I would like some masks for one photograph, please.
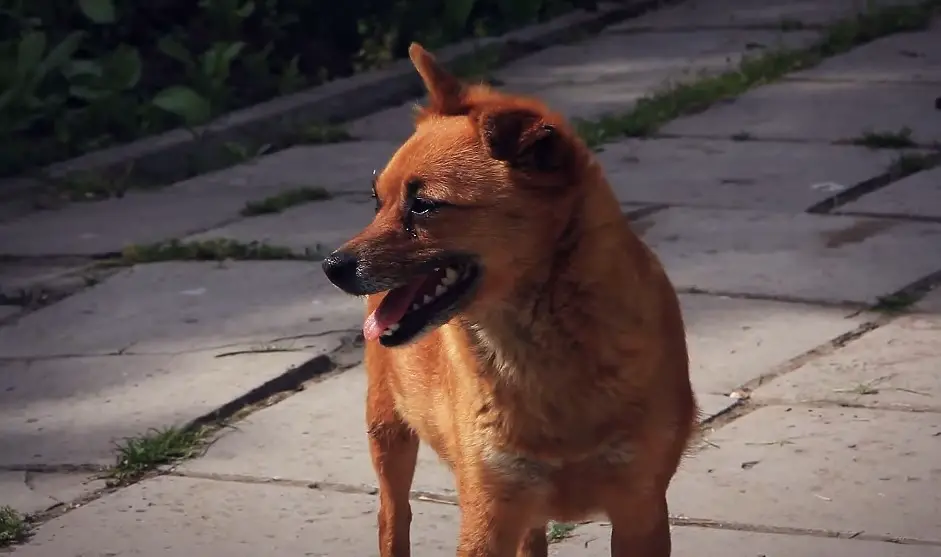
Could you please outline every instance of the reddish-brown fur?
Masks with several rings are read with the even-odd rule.
[[[546,557],[545,527],[548,520],[574,521],[600,513],[611,521],[613,557],[668,557],[671,551],[665,492],[695,428],[697,411],[690,385],[684,326],[675,292],[656,257],[631,230],[599,165],[564,120],[538,101],[459,83],[417,44],[409,52],[429,92],[430,102],[417,117],[416,130],[380,173],[376,187],[383,204],[374,221],[344,247],[368,259],[371,272],[392,274],[443,249],[477,254],[485,272],[476,296],[456,318],[405,346],[389,349],[367,341],[365,359],[369,379],[366,415],[371,453],[380,486],[379,541],[381,557],[408,557],[410,514],[409,496],[419,440],[428,443],[454,471],[462,516],[457,555],[468,557]],[[463,205],[425,220],[411,236],[401,229],[405,182],[420,175],[430,196]],[[534,156],[532,150],[549,128],[555,136]],[[385,294],[368,296],[367,312],[375,310]]]

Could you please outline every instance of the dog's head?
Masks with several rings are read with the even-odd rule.
[[[419,44],[411,44],[409,54],[428,91],[430,102],[416,116],[416,129],[372,182],[377,214],[371,224],[326,259],[322,266],[332,283],[349,294],[371,296],[363,335],[386,346],[404,345],[460,313],[484,312],[517,293],[527,278],[549,266],[578,198],[577,190],[591,156],[562,118],[536,100],[496,92],[482,85],[464,85],[441,67]]]

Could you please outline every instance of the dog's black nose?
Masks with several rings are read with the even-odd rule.
[[[329,255],[322,263],[322,267],[328,279],[336,286],[344,290],[349,290],[357,279],[358,257],[352,253],[338,250]]]

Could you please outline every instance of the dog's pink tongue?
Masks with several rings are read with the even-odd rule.
[[[411,304],[416,292],[423,283],[423,279],[417,279],[407,285],[391,290],[383,300],[379,307],[366,318],[363,327],[363,333],[366,340],[377,340],[387,328],[401,320]]]

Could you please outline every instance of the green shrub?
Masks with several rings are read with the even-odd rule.
[[[419,40],[432,49],[469,36],[492,35],[570,10],[575,0],[344,0],[337,2],[299,0],[0,0],[0,61],[0,177],[178,126],[195,127],[231,110],[377,66],[405,55],[410,41]]]

